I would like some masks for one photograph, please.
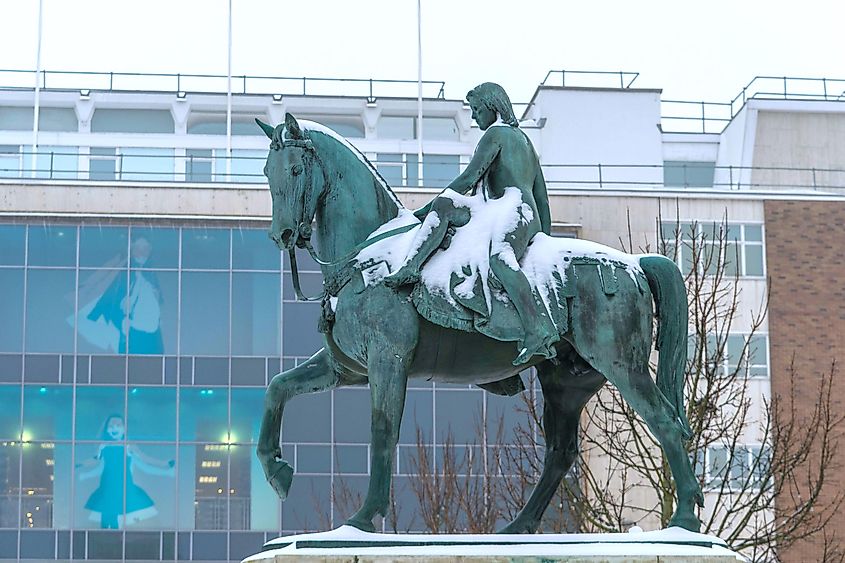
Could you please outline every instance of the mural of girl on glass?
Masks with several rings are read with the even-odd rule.
[[[121,529],[127,524],[133,524],[155,516],[159,513],[151,497],[133,481],[133,472],[137,469],[155,475],[175,476],[175,460],[161,461],[144,454],[134,445],[124,445],[125,424],[122,415],[115,414],[108,416],[104,424],[101,437],[103,441],[93,459],[88,459],[76,466],[83,470],[79,476],[80,480],[100,476],[99,487],[90,495],[84,507],[91,512],[90,519],[95,521],[99,520],[102,528]]]
[[[152,252],[152,245],[146,238],[140,237],[130,245],[129,277],[117,270],[105,270],[95,273],[80,289],[80,300],[89,303],[80,313],[85,313],[79,320],[79,331],[89,342],[104,348],[109,348],[118,353],[126,353],[128,344],[131,354],[162,354],[164,349],[160,324],[162,299],[160,285],[154,272],[140,269],[150,267],[148,262]],[[126,267],[126,259],[114,258],[108,266],[117,261],[121,268]],[[81,297],[92,293],[96,298]]]

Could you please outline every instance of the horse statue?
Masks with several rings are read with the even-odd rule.
[[[551,359],[535,356],[522,365],[514,366],[515,343],[498,340],[475,330],[451,328],[422,316],[411,297],[412,287],[373,282],[372,271],[387,267],[360,258],[378,244],[404,235],[420,223],[400,202],[368,160],[333,130],[286,115],[285,123],[274,127],[256,120],[271,142],[265,168],[272,197],[272,223],[269,235],[281,250],[290,252],[295,291],[301,299],[294,248],[306,248],[321,267],[324,277],[320,330],[324,332],[325,347],[300,366],[274,376],[267,389],[257,453],[270,485],[283,500],[294,477],[292,467],[281,458],[280,437],[284,405],[295,396],[353,385],[369,385],[371,397],[371,472],[365,501],[346,523],[364,531],[374,531],[373,519],[377,512],[385,516],[408,379],[417,378],[460,384],[475,384],[497,394],[512,395],[524,389],[518,373],[534,366],[543,391],[546,446],[543,471],[525,506],[501,533],[534,533],[557,487],[578,456],[579,415],[587,402],[609,380],[642,417],[666,454],[677,488],[677,505],[670,524],[697,532],[701,526],[694,507],[703,505],[703,496],[683,443],[690,435],[682,393],[686,356],[687,310],[686,291],[677,265],[660,255],[630,255],[595,243],[537,235],[522,263],[533,260],[534,271],[547,273],[542,298],[561,335]],[[655,310],[658,328],[655,347],[659,352],[656,383],[648,370]]]

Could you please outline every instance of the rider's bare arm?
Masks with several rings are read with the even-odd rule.
[[[543,233],[550,235],[551,225],[551,220],[546,186],[542,170],[538,164],[538,171],[534,181],[533,190],[533,195],[537,208],[541,225],[541,229]]]
[[[490,128],[481,139],[470,162],[462,173],[444,189],[450,189],[461,194],[465,194],[477,184],[497,157],[501,149],[497,128]],[[422,218],[430,212],[434,199],[428,204],[414,212],[417,217]]]

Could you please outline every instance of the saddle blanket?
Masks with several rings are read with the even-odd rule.
[[[572,238],[556,238],[538,232],[519,261],[505,237],[523,221],[531,221],[532,209],[521,200],[521,192],[516,188],[507,188],[503,197],[489,200],[481,193],[467,197],[447,189],[441,196],[450,198],[455,206],[469,209],[471,218],[467,224],[456,229],[448,248],[436,250],[421,271],[421,280],[412,291],[412,300],[419,313],[430,322],[449,328],[480,333],[501,341],[519,341],[523,336],[522,325],[513,303],[490,268],[490,255],[498,255],[508,266],[521,269],[528,280],[540,313],[538,322],[551,323],[560,336],[568,332],[567,299],[576,297],[575,284],[576,268],[587,267],[597,269],[605,295],[616,293],[619,274],[630,276],[638,286],[643,278],[637,257],[600,244]],[[378,284],[386,276],[399,270],[416,252],[425,236],[439,224],[440,219],[434,211],[421,223],[409,210],[401,209],[398,216],[372,233],[369,238],[400,228],[416,224],[411,230],[377,241],[360,251],[357,257],[365,285]]]

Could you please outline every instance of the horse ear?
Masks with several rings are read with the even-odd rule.
[[[304,139],[304,135],[298,123],[294,117],[290,113],[286,113],[285,120],[285,126],[288,133],[288,138],[293,139]]]
[[[265,123],[256,118],[255,121],[261,129],[262,129],[266,136],[272,140],[274,129],[271,125]]]

